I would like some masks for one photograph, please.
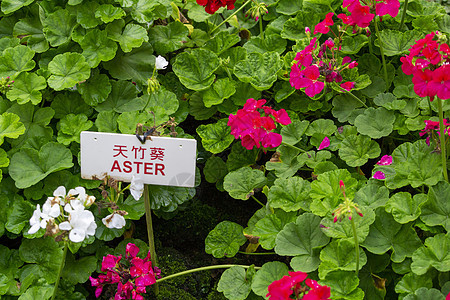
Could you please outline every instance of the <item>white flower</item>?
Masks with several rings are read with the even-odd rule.
[[[109,228],[113,228],[120,229],[124,227],[126,223],[126,222],[123,216],[119,214],[115,213],[111,214],[102,219],[103,224],[107,227]]]
[[[66,221],[59,224],[59,228],[62,230],[70,231],[69,235],[69,239],[73,242],[82,242],[86,238],[95,234],[95,230],[97,227],[94,216],[91,211],[87,210],[77,210],[79,209],[71,211],[69,218],[69,221]]]
[[[142,179],[137,177],[134,175],[133,175],[130,187],[130,191],[133,197],[136,201],[140,199],[142,195],[144,187],[144,184]]]
[[[168,61],[163,57],[160,54],[157,58],[156,56],[155,65],[155,66],[157,70],[166,69],[167,65],[168,65]]]
[[[28,234],[33,234],[37,232],[40,228],[40,224],[41,220],[40,218],[41,214],[40,206],[41,205],[37,204],[37,207],[29,221],[30,223],[31,228],[29,229]]]
[[[41,228],[46,228],[49,220],[53,220],[61,215],[60,207],[59,203],[53,202],[53,198],[49,197],[44,204],[41,211],[39,203],[36,209],[33,213],[32,217],[30,219],[30,223],[31,227],[28,233],[33,234],[37,232]]]
[[[65,203],[66,191],[66,190],[64,186],[60,186],[53,192],[54,200],[55,201],[59,201],[62,206],[63,204],[63,207]]]
[[[73,197],[76,195],[77,195],[77,199],[86,207],[88,207],[92,205],[95,201],[95,198],[96,197],[87,195],[84,187],[76,187],[75,189],[71,189],[68,194],[68,196]]]
[[[70,200],[70,203],[67,203],[64,208],[65,211],[69,213],[71,213],[74,211],[81,211],[85,210],[85,207],[81,201],[77,199],[72,199],[74,200]]]

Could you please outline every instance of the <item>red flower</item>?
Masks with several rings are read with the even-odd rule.
[[[305,283],[312,289],[302,298],[305,300],[330,300],[330,287],[326,286],[322,286],[320,285],[315,281],[310,279],[306,279]]]
[[[433,71],[433,78],[429,85],[431,90],[441,99],[449,99],[450,97],[450,66],[448,65],[444,65]]]
[[[214,14],[220,7],[224,7],[226,6],[228,10],[234,9],[234,4],[236,0],[197,0],[197,4],[198,4],[205,7],[205,11],[210,14]]]
[[[425,97],[429,95],[431,102],[436,94],[434,90],[432,85],[430,85],[430,83],[433,79],[433,71],[429,70],[430,69],[426,69],[424,70],[415,70],[417,71],[413,74],[413,78],[412,81],[414,84],[414,92],[421,97]]]
[[[334,14],[335,13],[331,12],[326,15],[325,20],[321,22],[316,25],[314,30],[314,34],[320,33],[325,34],[329,32],[329,26],[332,26],[334,23],[332,19],[332,18]]]
[[[387,14],[388,14],[392,17],[396,17],[398,14],[400,6],[400,4],[399,0],[382,0],[382,2],[376,4],[376,14],[379,16],[383,16]]]
[[[358,26],[362,28],[368,27],[375,15],[371,13],[370,12],[370,7],[368,6],[362,6],[358,1],[348,9],[351,14],[350,16],[353,22]]]
[[[346,83],[342,83],[340,86],[344,89],[348,91],[350,91],[354,88],[355,84],[355,82],[344,82]]]
[[[305,92],[309,97],[313,97],[318,94],[323,90],[324,86],[324,82],[318,81],[318,80],[320,76],[319,68],[317,66],[313,65],[308,67],[303,71],[303,73],[304,77],[298,80],[298,88],[306,88]]]

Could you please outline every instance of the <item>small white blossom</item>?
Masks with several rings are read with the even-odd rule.
[[[39,203],[36,209],[33,213],[32,217],[30,219],[30,224],[31,228],[28,232],[29,234],[33,234],[37,232],[41,228],[46,228],[49,220],[53,220],[61,215],[60,207],[59,203],[53,202],[53,198],[49,197],[44,204],[41,211]]]
[[[133,175],[130,187],[130,191],[133,197],[136,201],[140,199],[143,193],[144,188],[144,184],[142,179],[137,177],[134,175]]]
[[[160,54],[157,58],[156,56],[155,65],[155,66],[157,70],[166,69],[167,65],[168,65],[168,61],[163,57]]]
[[[66,192],[66,188],[64,186],[60,186],[53,192],[54,200],[55,201],[59,201],[62,206],[64,206],[65,202]]]
[[[59,224],[59,229],[69,231],[69,239],[73,242],[77,242],[75,243],[81,242],[86,238],[95,234],[95,230],[97,227],[94,216],[91,211],[87,210],[77,210],[79,209],[71,211],[69,218],[69,221],[66,221]]]
[[[37,207],[29,221],[30,223],[31,228],[29,229],[28,234],[33,234],[37,232],[40,228],[41,217],[40,219],[41,213],[40,206],[41,205],[37,204]]]
[[[124,227],[126,223],[126,222],[123,216],[119,214],[115,213],[111,214],[102,219],[103,224],[107,227],[109,228],[113,228],[120,229]]]

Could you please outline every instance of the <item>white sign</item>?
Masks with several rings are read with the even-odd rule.
[[[150,140],[146,140],[143,145],[135,135],[106,133],[84,131],[81,134],[81,177],[85,179],[93,179],[100,180],[108,176],[120,181],[131,182],[132,176],[134,175],[140,178],[147,184],[189,187],[193,187],[195,180],[196,158],[196,139],[190,139],[152,136]]]

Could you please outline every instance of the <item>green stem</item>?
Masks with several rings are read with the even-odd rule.
[[[196,272],[207,270],[229,268],[236,266],[248,269],[252,266],[239,265],[235,265],[231,264],[229,265],[218,265],[202,267],[189,270],[170,275],[167,276],[163,278],[157,279],[156,282],[157,283],[170,279],[180,276]],[[256,269],[261,269],[261,267],[253,267]]]
[[[260,36],[262,40],[263,42],[264,40],[264,31],[263,31],[262,14],[259,18],[260,35]]]
[[[359,268],[359,245],[356,228],[353,216],[351,219],[351,223],[353,231],[353,233],[355,244],[356,262],[356,266],[355,273],[356,271],[356,276],[358,276]]]
[[[153,230],[151,212],[149,196],[148,185],[144,183],[144,197],[145,209],[146,219],[147,231],[149,243],[149,249],[151,256],[152,265],[157,267],[157,257],[155,247]],[[158,284],[155,284],[155,292],[156,296],[159,292],[159,289]]]
[[[259,204],[264,207],[266,206],[261,202],[253,195],[251,197]]]
[[[304,150],[295,146],[288,144],[284,142],[282,142],[282,144],[289,147],[293,149],[295,149],[301,152],[305,153],[308,152]]]
[[[402,13],[401,21],[399,27],[399,31],[400,31],[404,23],[404,21],[406,14],[408,4],[408,0],[405,0],[404,3],[404,5]]]
[[[346,90],[341,87],[335,82],[334,81],[335,86],[339,87],[341,91],[346,93],[359,102],[366,108],[368,108],[368,106],[358,97],[349,91]]]
[[[240,8],[235,11],[228,17],[222,22],[213,29],[210,33],[211,36],[218,28],[219,28],[224,24],[230,20],[232,18],[239,12],[249,3],[253,1],[254,0],[247,0]]]
[[[438,104],[439,122],[439,126],[440,136],[439,136],[441,152],[441,156],[442,164],[444,178],[448,183],[447,165],[446,148],[444,131],[443,116],[442,100],[438,97],[437,98]]]
[[[386,87],[387,89],[388,85],[388,78],[387,67],[385,58],[384,53],[383,41],[382,41],[378,27],[378,24],[376,16],[374,19],[374,24],[376,32],[377,37],[379,42],[379,46],[382,59],[382,62],[384,70],[384,76]]]
[[[63,270],[65,265],[65,261],[67,253],[68,248],[67,241],[65,241],[64,244],[63,254],[60,265],[57,279],[56,280],[51,300],[54,300],[56,296],[58,287]]]
[[[238,253],[248,255],[274,255],[277,253],[273,252],[259,253],[249,253],[242,251],[238,251]]]

